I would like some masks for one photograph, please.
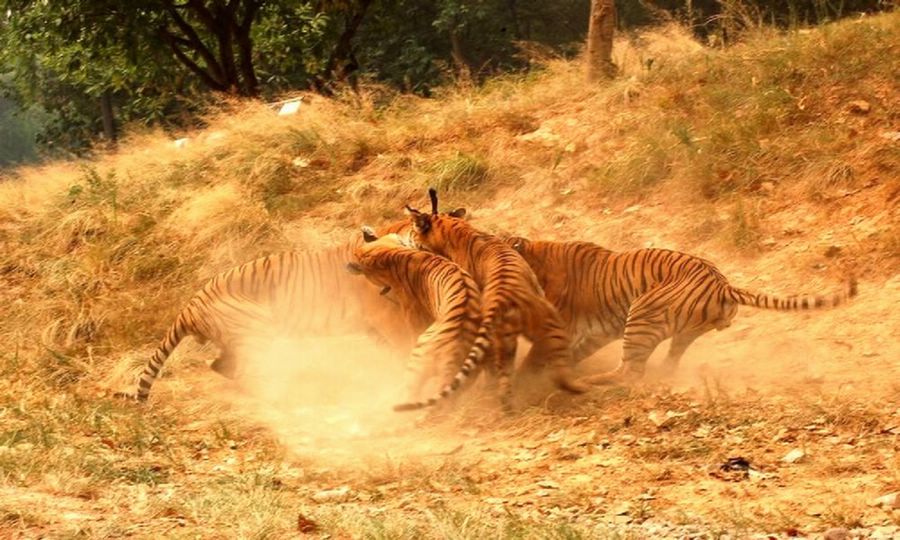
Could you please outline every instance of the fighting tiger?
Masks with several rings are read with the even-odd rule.
[[[481,320],[481,296],[472,277],[456,264],[442,257],[407,246],[397,234],[388,234],[378,238],[371,228],[363,227],[364,242],[354,252],[355,260],[346,265],[349,272],[363,275],[379,288],[390,290],[398,301],[413,331],[420,326],[423,314],[428,314],[428,321],[433,321],[419,337],[413,350],[408,365],[409,401],[419,399],[418,393],[428,379],[435,375],[439,365],[444,368],[444,381],[451,381],[441,390],[441,398],[446,397],[456,390],[485,354],[488,343],[483,335],[476,336]],[[431,398],[430,405],[437,403],[438,398]]]
[[[639,379],[643,376],[647,359],[661,341],[673,338],[663,368],[668,372],[674,372],[685,351],[698,337],[714,329],[721,330],[730,326],[739,305],[778,310],[802,310],[837,306],[857,294],[856,279],[850,278],[845,291],[829,296],[792,296],[784,298],[749,292],[731,285],[711,262],[685,253],[663,249],[640,249],[616,253],[590,242],[534,241],[519,237],[508,237],[505,241],[526,260],[538,278],[545,293],[561,314],[573,339],[574,361],[579,362],[612,341],[624,338],[622,361],[614,371],[585,378],[581,381],[595,384]]]
[[[209,367],[227,378],[234,378],[238,366],[237,355],[244,337],[261,327],[275,328],[289,335],[307,334],[318,335],[359,332],[374,333],[401,350],[409,347],[415,336],[406,325],[397,324],[402,318],[401,306],[383,296],[387,292],[346,273],[346,264],[352,260],[353,252],[359,241],[355,234],[352,241],[328,249],[306,252],[286,252],[265,256],[225,271],[208,280],[180,312],[144,368],[134,393],[117,392],[116,397],[145,401],[166,360],[185,337],[192,336],[201,344],[211,340],[220,350],[220,355]],[[384,232],[396,232],[408,228],[406,220],[386,227]],[[419,317],[419,332],[427,326],[426,315]]]
[[[495,360],[493,374],[496,378],[502,407],[506,412],[511,409],[511,376],[514,365],[518,336],[523,335],[533,344],[525,363],[527,369],[535,370],[540,367],[537,360],[543,361],[553,369],[553,380],[559,387],[576,394],[588,389],[574,380],[572,369],[573,364],[569,337],[562,319],[554,306],[544,297],[536,277],[523,258],[501,239],[476,229],[464,219],[466,209],[457,209],[447,213],[439,213],[436,189],[430,188],[431,214],[424,213],[407,206],[413,227],[410,238],[417,247],[447,257],[472,275],[482,292],[482,327],[492,349]],[[406,404],[401,408],[409,410],[431,405],[430,401]],[[461,372],[458,377],[463,380],[469,375]]]

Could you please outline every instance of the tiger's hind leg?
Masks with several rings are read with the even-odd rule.
[[[517,344],[518,333],[508,330],[503,332],[497,337],[495,349],[495,367],[494,374],[496,378],[497,391],[502,411],[507,414],[513,413],[512,400],[512,378],[515,362],[518,343]]]
[[[430,326],[419,336],[407,362],[405,370],[406,384],[406,399],[413,403],[419,399],[423,389],[429,379],[437,373],[437,364],[441,359],[436,357],[435,337],[439,332],[440,328],[436,324]]]
[[[553,382],[560,388],[572,393],[583,393],[589,389],[574,379],[573,370],[575,363],[573,355],[571,337],[559,313],[554,306],[545,300],[532,307],[529,313],[524,336],[532,342],[532,348],[522,367],[522,371],[534,373],[540,368],[549,367],[552,371]]]
[[[229,379],[233,380],[237,377],[238,364],[236,355],[233,347],[223,346],[220,354],[209,366],[212,370]]]
[[[713,329],[711,327],[702,329],[684,331],[676,334],[672,338],[668,353],[664,361],[662,371],[664,376],[668,377],[674,374],[678,367],[680,360],[689,346],[698,338]]]
[[[729,327],[737,312],[737,305],[729,301],[723,301],[713,295],[708,295],[702,303],[698,303],[693,310],[685,315],[688,319],[684,327],[673,335],[668,354],[663,365],[663,376],[671,376],[677,369],[681,358],[689,346],[699,337],[713,330],[722,330]]]
[[[584,378],[583,382],[591,384],[604,384],[633,381],[641,379],[645,371],[648,358],[660,343],[671,336],[673,332],[668,320],[668,310],[671,294],[677,290],[671,285],[651,290],[636,299],[629,310],[624,332],[623,357],[619,367],[612,371]]]

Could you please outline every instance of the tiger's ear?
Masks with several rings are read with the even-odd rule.
[[[363,274],[362,268],[356,263],[352,262],[348,262],[345,267],[350,274],[359,275]]]
[[[407,206],[408,212],[411,217],[414,229],[420,234],[427,234],[431,229],[431,216],[420,212]]]
[[[434,187],[430,187],[428,191],[431,204],[431,211],[432,215],[438,215],[438,203],[437,192]]]
[[[369,226],[364,226],[360,229],[362,230],[363,238],[366,243],[372,242],[378,239],[378,237],[373,229]]]
[[[464,218],[467,214],[467,210],[463,207],[452,210],[448,215],[455,218]]]

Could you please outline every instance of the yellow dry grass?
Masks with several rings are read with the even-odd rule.
[[[373,89],[332,100],[306,94],[298,115],[283,117],[257,103],[233,103],[179,147],[163,133],[134,133],[114,155],[13,170],[0,185],[0,537],[294,537],[306,518],[331,537],[406,538],[636,538],[697,533],[813,533],[834,526],[886,526],[897,523],[897,511],[867,505],[875,496],[900,489],[897,447],[898,267],[900,260],[900,148],[895,135],[900,99],[900,15],[887,14],[784,35],[764,30],[729,50],[702,48],[676,26],[619,41],[615,53],[623,75],[605,86],[585,86],[578,64],[549,58],[536,73],[499,78],[478,89],[447,88],[433,101]],[[145,408],[109,399],[109,388],[126,383],[187,298],[207,276],[265,252],[341,241],[359,225],[398,218],[403,203],[423,204],[425,186],[438,184],[448,205],[468,205],[478,226],[542,237],[591,239],[617,249],[651,245],[686,250],[714,260],[736,285],[775,292],[831,290],[852,270],[861,278],[861,296],[845,309],[808,315],[742,312],[734,328],[702,339],[688,353],[682,376],[669,385],[598,391],[574,400],[554,395],[512,419],[474,408],[461,411],[439,427],[360,441],[358,436],[410,422],[387,411],[396,394],[397,366],[365,341],[307,343],[305,361],[290,351],[261,354],[285,368],[276,380],[298,379],[298,385],[235,387],[203,368],[212,351],[182,345]],[[743,455],[765,474],[753,480],[721,474],[721,462]],[[797,447],[807,450],[806,460],[786,465],[780,457]],[[612,350],[584,369],[616,361]],[[672,424],[655,425],[670,410]]]

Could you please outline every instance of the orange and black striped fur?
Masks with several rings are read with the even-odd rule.
[[[438,374],[439,367],[444,367],[443,380],[448,382],[441,392],[443,398],[449,395],[463,382],[464,376],[456,377],[465,365],[476,365],[485,354],[485,340],[475,340],[481,317],[481,296],[472,277],[456,264],[440,256],[406,246],[396,234],[390,234],[377,238],[371,229],[363,228],[364,242],[355,249],[355,260],[347,265],[349,272],[363,275],[381,290],[390,290],[401,306],[412,330],[418,329],[423,314],[428,315],[430,325],[420,335],[412,352],[408,366],[409,401],[420,399],[419,393],[428,379]],[[435,398],[427,404],[432,405],[439,400]]]
[[[375,286],[346,273],[346,267],[358,242],[354,240],[345,244],[315,252],[286,252],[263,257],[228,270],[208,280],[179,314],[143,370],[135,393],[118,396],[145,401],[166,360],[184,337],[192,336],[202,343],[210,340],[220,348],[220,355],[211,365],[212,370],[233,379],[237,369],[236,356],[246,337],[261,329],[268,331],[276,330],[288,335],[329,335],[359,332],[371,332],[377,328],[377,333],[393,344],[402,345],[411,343],[412,337],[404,325],[393,324],[403,319],[399,306],[383,297]]]
[[[668,371],[674,371],[688,346],[705,332],[727,328],[736,314],[738,305],[781,310],[800,310],[837,306],[856,294],[856,281],[851,279],[845,292],[831,296],[794,296],[782,298],[749,292],[732,286],[711,262],[688,254],[662,249],[641,249],[616,253],[591,243],[536,241],[514,237],[506,240],[527,261],[538,277],[548,299],[552,301],[562,315],[573,338],[573,353],[576,363],[613,341],[624,338],[623,359],[616,371],[589,378],[589,382],[600,383],[618,379],[638,378],[643,375],[647,359],[661,341],[672,338],[665,366]]]
[[[465,210],[460,209],[447,213],[438,214],[436,191],[430,189],[432,211],[430,215],[407,207],[413,223],[412,241],[419,247],[446,257],[458,264],[472,275],[482,292],[482,325],[484,334],[490,342],[495,358],[494,373],[497,377],[501,402],[506,411],[510,408],[511,387],[510,380],[514,363],[518,336],[522,335],[532,342],[532,357],[543,359],[552,367],[554,383],[570,392],[582,392],[586,389],[574,382],[569,337],[559,313],[544,297],[536,277],[523,258],[501,239],[477,230],[464,220]]]

